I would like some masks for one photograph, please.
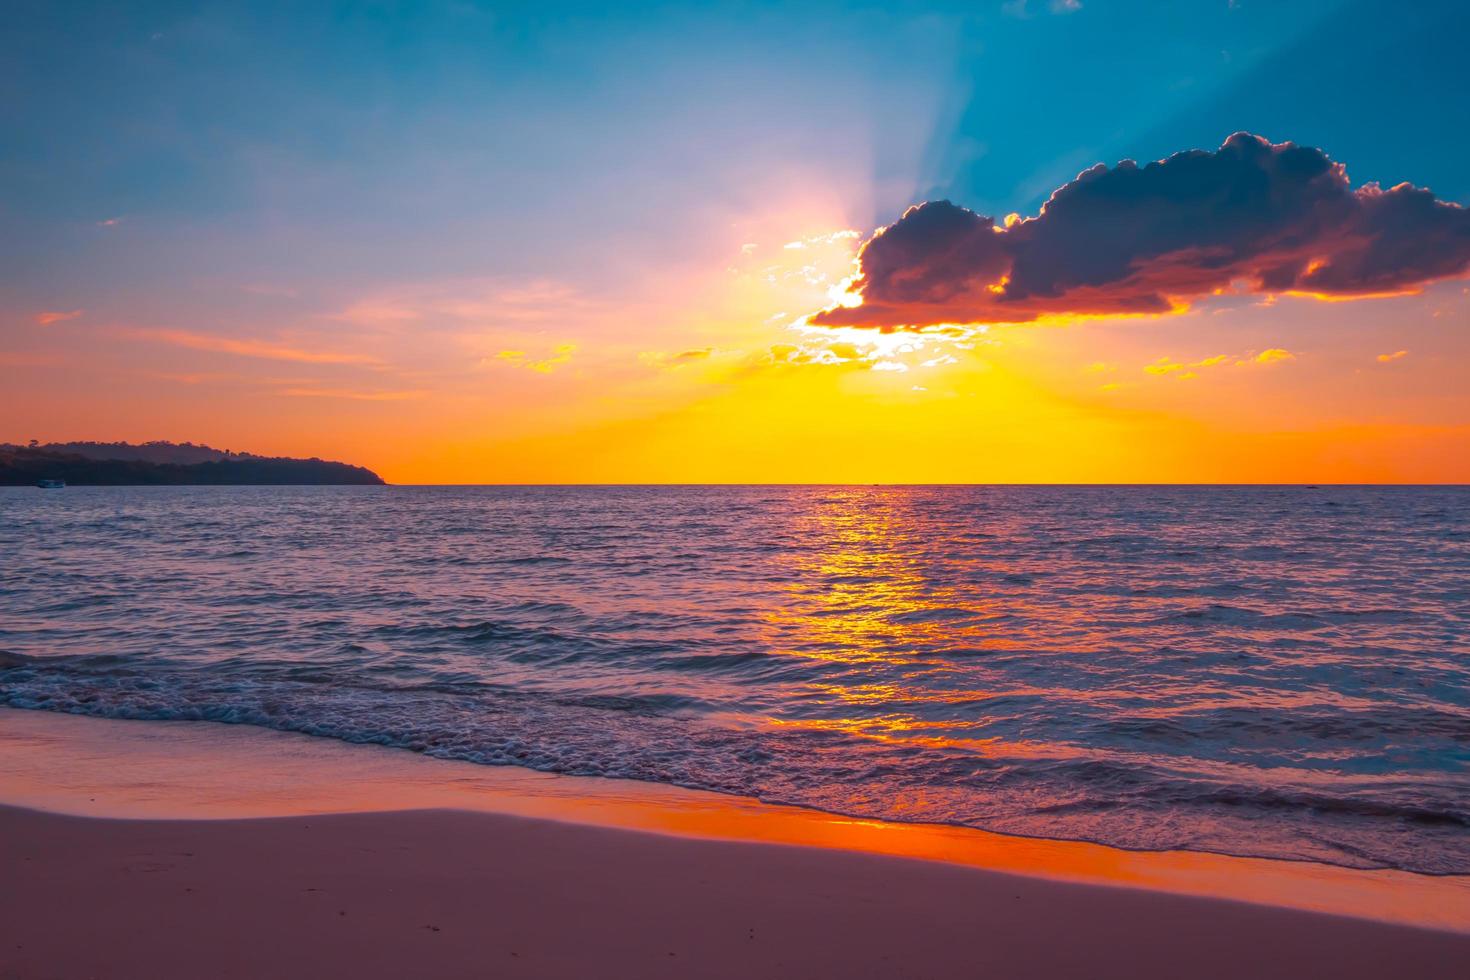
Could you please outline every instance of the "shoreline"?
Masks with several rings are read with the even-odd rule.
[[[117,980],[335,976],[741,978],[1027,977],[1037,980],[1140,980],[1333,977],[1456,976],[1470,963],[1470,881],[1178,852],[1127,852],[1090,844],[1008,837],[960,828],[865,821],[665,786],[440,761],[399,750],[217,723],[121,721],[0,707],[0,967],[2,979],[105,977]]]
[[[1027,878],[1237,902],[1470,934],[1470,876],[1432,876],[1394,870],[1362,870],[1322,864],[1182,851],[1130,851],[1087,842],[1013,836],[951,825],[889,823],[673,786],[435,759],[400,749],[222,723],[118,720],[0,707],[0,805],[61,815],[133,820],[210,821],[373,813],[460,811],[738,844],[761,844],[921,861]]]

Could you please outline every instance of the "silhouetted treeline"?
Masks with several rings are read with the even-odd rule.
[[[59,479],[74,485],[381,485],[384,481],[369,469],[348,464],[314,459],[273,458],[250,456],[232,456],[226,459],[190,464],[156,463],[135,459],[98,459],[41,448],[0,446],[0,485],[34,485],[42,479]]]
[[[48,452],[82,456],[93,460],[139,460],[151,463],[189,465],[204,462],[220,461],[242,455],[202,445],[155,440],[141,443],[81,441],[62,443],[33,443],[27,447],[0,443],[0,451],[19,448],[30,448]]]

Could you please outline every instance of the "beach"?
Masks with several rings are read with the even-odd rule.
[[[1470,3],[1008,0],[896,3],[118,3],[21,1],[4,10],[0,331],[0,980],[351,980],[513,977],[632,980],[1470,980],[1470,137],[1450,119],[1470,91]]]
[[[1470,891],[1462,879],[1200,855],[1132,853],[1072,842],[1030,841],[968,830],[865,822],[674,789],[432,761],[405,752],[223,725],[112,721],[0,709],[0,928],[2,977],[590,976],[965,977],[1353,977],[1454,975],[1470,964]],[[1254,901],[1213,898],[1234,876],[1265,889]]]

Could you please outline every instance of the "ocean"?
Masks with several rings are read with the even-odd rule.
[[[676,784],[868,818],[947,823],[1138,849],[1185,849],[1438,873],[1470,873],[1470,489],[1379,487],[751,487],[172,487],[0,489],[0,705],[112,717],[249,724],[487,764]]]

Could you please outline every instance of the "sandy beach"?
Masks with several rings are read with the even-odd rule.
[[[0,907],[7,977],[485,977],[1308,977],[1453,976],[1470,963],[1470,937],[1255,906],[1030,879],[937,864],[799,848],[693,840],[485,814],[439,811],[231,821],[110,821],[7,810],[0,817],[5,887]]]
[[[1196,855],[1132,855],[1090,845],[980,836],[963,846],[965,833],[947,838],[951,860],[911,860],[897,854],[923,852],[924,829],[862,822],[875,839],[916,838],[878,848],[862,835],[821,839],[812,828],[853,822],[747,802],[669,790],[430,761],[405,753],[229,726],[119,722],[0,710],[0,875],[0,977],[518,976],[537,977],[1304,977],[1449,976],[1470,966],[1470,906],[1464,881]],[[1228,869],[1272,884],[1280,903],[1202,897]],[[1343,894],[1354,915],[1329,915],[1296,908],[1327,892]],[[683,813],[659,833],[653,814]],[[740,829],[764,825],[775,844]],[[1090,849],[1113,854],[1116,862],[1084,858]],[[105,771],[121,752],[137,763]],[[1155,863],[1152,887],[1135,885]],[[1008,840],[1020,858],[1000,860]]]

